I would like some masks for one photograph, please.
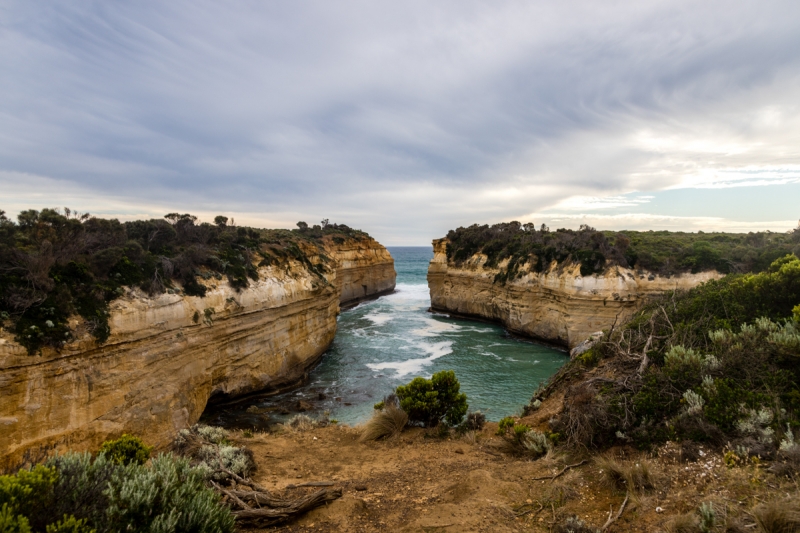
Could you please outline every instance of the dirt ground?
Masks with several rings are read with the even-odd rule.
[[[497,453],[495,446],[500,438],[495,436],[496,424],[488,424],[481,433],[439,438],[423,429],[407,430],[396,440],[360,443],[359,428],[332,426],[299,432],[286,429],[245,438],[243,433],[232,433],[233,441],[254,451],[258,469],[252,478],[278,495],[295,497],[317,489],[287,487],[308,482],[331,481],[343,490],[343,497],[287,525],[269,531],[304,532],[360,532],[383,531],[414,532],[492,532],[549,531],[573,514],[592,528],[600,528],[608,521],[610,509],[616,515],[627,493],[609,485],[593,457],[552,454],[536,460]],[[763,464],[751,462],[732,468],[725,466],[721,452],[696,448],[689,453],[670,442],[654,455],[620,447],[606,453],[624,464],[647,464],[655,488],[633,494],[620,517],[605,531],[664,531],[670,519],[681,513],[695,513],[702,502],[712,502],[718,518],[741,516],[747,525],[748,509],[766,499],[798,493],[794,482],[770,474]],[[534,479],[551,475],[585,459],[585,463],[552,480]]]

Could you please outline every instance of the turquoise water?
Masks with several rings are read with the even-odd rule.
[[[271,422],[278,422],[295,413],[299,400],[310,403],[315,413],[330,412],[330,417],[349,424],[361,423],[371,415],[373,405],[398,385],[406,383],[417,376],[429,377],[439,370],[454,370],[468,398],[471,410],[482,410],[491,421],[516,413],[527,403],[538,384],[557,371],[566,360],[566,353],[542,345],[512,337],[501,327],[487,323],[457,319],[429,312],[430,300],[426,277],[428,265],[433,253],[431,247],[389,247],[398,276],[396,292],[340,313],[335,341],[302,387],[288,393],[241,403],[236,406],[207,412],[204,418],[207,422],[235,427],[262,426],[265,420],[264,414],[246,413],[247,408],[256,405],[261,413],[267,412]]]

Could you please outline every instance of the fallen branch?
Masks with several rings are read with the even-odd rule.
[[[285,487],[285,489],[294,489],[304,487],[329,487],[334,485],[335,483],[331,481],[320,481],[316,482],[308,482],[300,484],[294,485],[296,484],[290,484]]]
[[[532,478],[533,481],[540,480],[553,480],[559,477],[569,470],[569,469],[577,467],[587,463],[587,460],[582,460],[581,462],[574,464],[565,466],[563,469],[556,474],[552,476],[536,477]]]
[[[621,516],[627,503],[629,499],[629,493],[626,493],[626,496],[618,511],[616,515],[612,519],[613,510],[613,506],[609,513],[609,517],[605,524],[601,527],[601,532],[604,531],[614,522]]]
[[[322,489],[308,496],[287,502],[286,507],[276,508],[266,508],[256,509],[250,508],[231,511],[236,518],[237,525],[245,527],[261,527],[279,524],[287,521],[297,516],[341,497],[342,489]]]

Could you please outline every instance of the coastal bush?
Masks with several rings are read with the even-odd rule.
[[[640,232],[630,231],[617,232],[601,231],[582,224],[579,230],[559,229],[551,232],[544,224],[538,231],[532,223],[522,224],[515,222],[464,227],[448,232],[447,256],[450,261],[460,264],[478,252],[487,255],[486,266],[497,267],[504,261],[508,261],[495,277],[494,281],[501,284],[512,280],[525,271],[542,272],[554,263],[561,266],[572,264],[579,265],[581,276],[587,276],[601,272],[607,267],[616,265],[647,270],[664,275],[712,270],[727,273],[759,272],[765,269],[776,259],[791,253],[800,254],[800,229],[785,233],[766,232],[743,234],[711,233],[692,233],[657,231]]]
[[[258,279],[258,266],[281,265],[297,260],[324,283],[330,260],[319,250],[325,239],[365,238],[367,234],[344,225],[330,224],[305,230],[263,230],[236,226],[224,217],[217,217],[214,224],[200,222],[191,214],[169,213],[162,219],[141,220],[122,223],[75,213],[65,208],[22,211],[14,223],[0,210],[0,322],[15,334],[15,339],[33,355],[46,346],[60,349],[75,338],[77,333],[88,332],[99,342],[106,342],[111,332],[108,320],[110,302],[126,293],[126,288],[138,288],[150,294],[169,292],[201,297],[206,294],[206,280],[227,278],[227,282],[237,290],[247,287],[250,281]],[[84,318],[80,332],[70,326],[69,319],[73,314]]]
[[[478,431],[482,430],[486,422],[486,416],[480,411],[473,412],[469,412],[464,423],[465,429],[471,431]]]
[[[407,384],[397,387],[395,392],[399,400],[401,409],[408,414],[409,422],[420,424],[427,427],[434,427],[443,422],[451,426],[455,426],[459,424],[467,413],[468,407],[466,394],[460,392],[460,384],[453,371],[436,372],[431,379],[417,377]]]
[[[105,455],[113,462],[124,465],[135,463],[140,465],[145,463],[149,458],[153,447],[146,446],[140,438],[128,434],[124,434],[118,439],[104,442],[100,449],[100,453]]]
[[[689,290],[662,295],[647,305],[626,324],[610,332],[593,348],[600,363],[600,375],[590,380],[582,379],[587,370],[578,362],[569,363],[552,378],[551,383],[567,382],[563,409],[553,420],[550,428],[563,434],[571,445],[602,446],[626,442],[645,448],[667,440],[685,440],[744,446],[764,456],[776,452],[781,441],[793,442],[792,428],[800,426],[800,327],[795,310],[800,299],[800,259],[791,255],[777,259],[761,274],[731,275]]]

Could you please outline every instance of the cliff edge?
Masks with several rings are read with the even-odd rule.
[[[125,288],[123,295],[110,302],[108,310],[109,338],[100,344],[78,315],[69,319],[75,336],[59,350],[46,346],[34,356],[15,340],[11,329],[0,331],[0,470],[40,459],[58,449],[96,449],[102,441],[127,433],[137,434],[156,446],[168,445],[176,431],[196,422],[212,396],[235,396],[266,389],[286,387],[302,379],[333,341],[340,304],[393,290],[396,279],[390,253],[372,238],[360,237],[324,241],[319,246],[303,245],[304,259],[257,267],[257,276],[238,291],[223,279],[206,276],[202,282],[205,296],[190,296],[179,288],[151,296],[138,288]],[[326,270],[318,266],[327,261]]]
[[[616,322],[622,323],[641,306],[648,296],[674,289],[688,289],[708,280],[718,278],[723,275],[714,271],[664,276],[641,270],[612,266],[599,273],[583,276],[580,263],[558,267],[555,262],[540,272],[533,270],[528,262],[518,268],[517,277],[504,283],[496,282],[496,277],[506,269],[509,259],[499,262],[496,267],[487,266],[487,255],[476,253],[458,265],[448,260],[447,249],[448,239],[433,240],[434,254],[427,276],[433,310],[497,321],[513,332],[572,348],[598,330],[606,329]]]

